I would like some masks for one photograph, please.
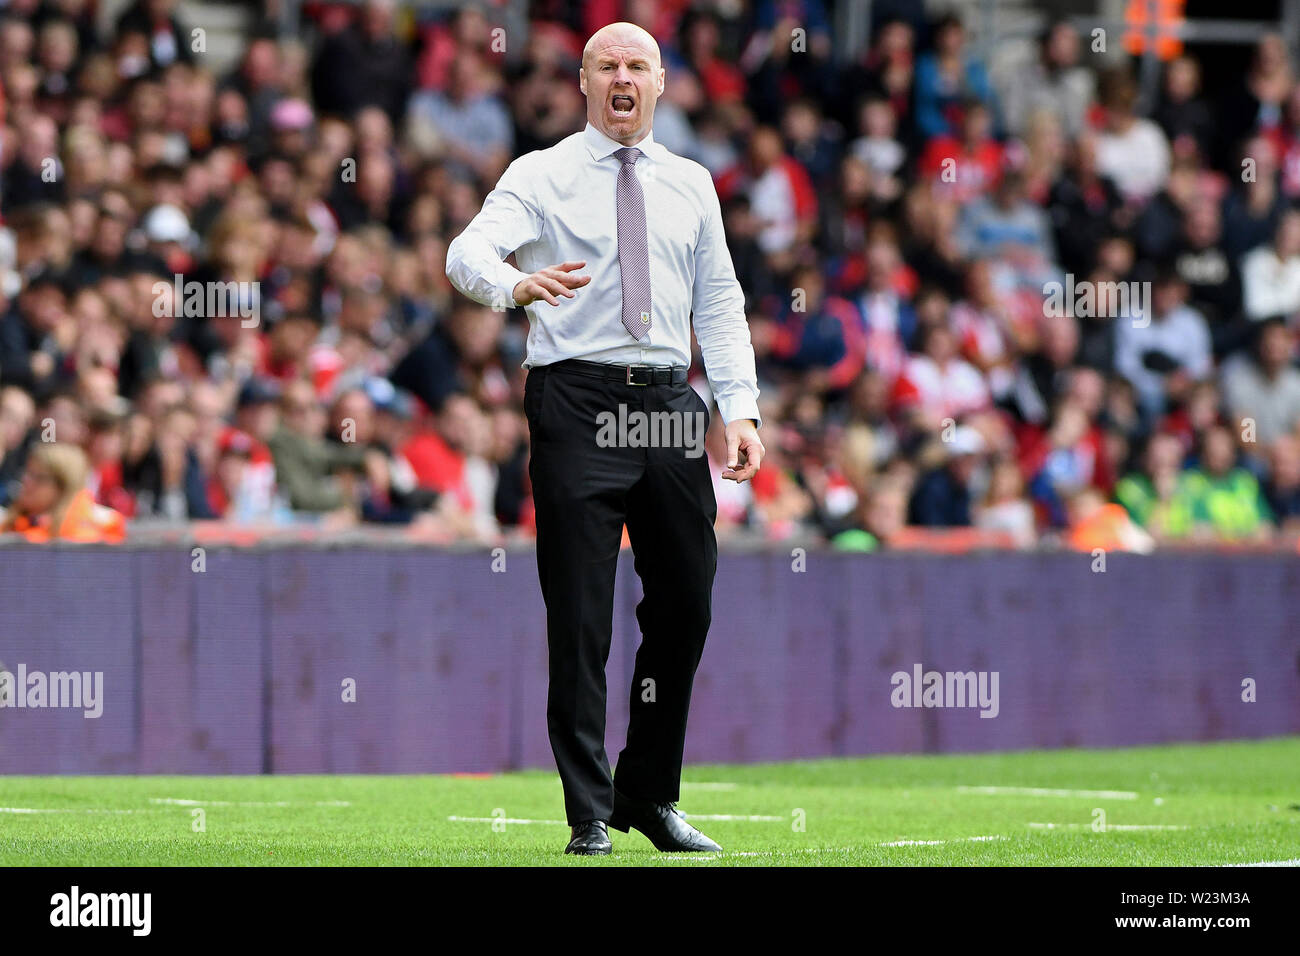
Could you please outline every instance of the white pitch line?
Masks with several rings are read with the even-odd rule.
[[[1139,793],[1131,791],[1059,789],[1049,788],[995,786],[957,786],[957,792],[991,795],[1014,795],[1060,797],[1089,797],[1105,799],[1137,799]]]
[[[840,853],[862,851],[863,845],[833,848],[803,848],[784,850],[726,852],[718,853],[673,855],[675,859],[685,862],[711,860],[738,857],[787,857],[801,854]],[[928,841],[906,840],[874,844],[880,847],[927,845],[980,841],[991,841],[1007,839],[1007,837],[998,835],[959,838],[950,840],[938,840]]]
[[[182,806],[205,807],[217,806],[234,807],[283,807],[306,806],[329,807],[347,807],[352,805],[349,801],[321,801],[309,802],[279,801],[234,801],[202,800],[159,797],[161,798],[149,798],[150,803]]]
[[[447,821],[458,822],[491,823],[501,823],[529,825],[534,824],[568,826],[567,821],[563,820],[532,819],[522,818],[478,817],[465,817],[452,815],[447,817]]]
[[[1113,831],[1149,831],[1172,830],[1188,830],[1189,826],[1177,825],[1135,825],[1107,824],[1096,832]],[[1093,828],[1091,823],[1053,823],[1031,822],[1026,826],[1039,829]]]
[[[673,858],[681,860],[708,860],[733,857],[782,857],[803,854],[828,853],[841,853],[855,851],[860,847],[820,848],[813,848],[799,848],[787,850],[753,851],[745,851],[697,854],[674,854]]]
[[[0,813],[19,814],[44,814],[67,813],[94,814],[124,814],[165,812],[159,809],[118,809],[96,808],[30,808],[0,807]]]
[[[1300,867],[1300,858],[1282,861],[1265,861],[1246,863],[1237,863],[1223,864],[1224,866],[1235,867]]]
[[[712,814],[683,814],[687,819],[709,821],[779,822],[784,823],[787,818],[780,816]],[[446,819],[455,822],[484,822],[488,823],[501,822],[519,824],[534,824],[567,825],[567,821],[523,818],[473,817],[450,816]]]
[[[1007,839],[1007,837],[999,835],[984,835],[951,839],[931,840],[902,840],[875,844],[882,847],[917,846],[942,845],[951,843],[993,841]]]

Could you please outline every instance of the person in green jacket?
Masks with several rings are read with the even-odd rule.
[[[1248,470],[1236,466],[1237,451],[1233,435],[1226,427],[1216,425],[1205,432],[1201,442],[1200,466],[1182,474],[1176,496],[1188,510],[1196,533],[1202,536],[1216,536],[1226,540],[1264,539],[1272,536],[1274,516],[1255,477]]]
[[[1115,500],[1124,507],[1133,521],[1158,540],[1174,540],[1187,537],[1192,533],[1193,523],[1190,500],[1179,492],[1182,475],[1183,449],[1181,441],[1173,434],[1159,431],[1149,439],[1143,457],[1141,470],[1128,474],[1115,485]]]

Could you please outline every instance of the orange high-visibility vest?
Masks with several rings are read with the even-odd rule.
[[[1124,526],[1130,521],[1127,511],[1121,505],[1109,503],[1102,506],[1094,513],[1070,529],[1067,538],[1068,545],[1075,550],[1089,552],[1098,549],[1109,551],[1123,549],[1122,534]]]
[[[1131,54],[1139,56],[1146,53],[1154,31],[1154,53],[1161,61],[1167,61],[1181,55],[1183,46],[1176,29],[1185,21],[1185,0],[1129,0],[1126,8],[1125,21],[1127,28],[1124,38],[1124,47]]]
[[[21,534],[29,541],[35,543],[45,543],[54,539],[90,543],[120,543],[125,539],[126,525],[124,516],[113,509],[97,504],[89,490],[83,489],[74,496],[67,509],[57,535],[51,535],[49,516],[40,516],[34,521],[23,514],[13,520],[11,530]]]

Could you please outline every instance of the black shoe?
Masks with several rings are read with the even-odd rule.
[[[609,822],[613,828],[627,833],[631,826],[646,836],[658,850],[666,852],[721,852],[722,848],[687,822],[674,803],[657,803],[629,798],[616,789],[613,813]]]
[[[590,820],[571,827],[571,839],[565,850],[565,854],[590,855],[609,855],[612,848],[605,821]]]

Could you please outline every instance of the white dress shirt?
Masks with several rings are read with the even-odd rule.
[[[622,146],[590,125],[550,148],[523,155],[510,164],[474,219],[448,247],[446,273],[454,285],[468,297],[488,306],[514,307],[513,288],[535,271],[568,261],[587,262],[575,275],[591,275],[591,281],[553,307],[542,298],[524,307],[530,319],[525,369],[574,358],[606,363],[687,367],[690,363],[692,315],[710,386],[724,421],[759,418],[754,356],[740,288],[726,243],[719,202],[707,169],[671,152],[648,135],[634,147],[643,152],[635,166],[645,197],[652,305],[651,329],[639,342],[621,324],[622,290],[617,247],[616,187],[620,163],[613,153]],[[502,260],[514,251],[518,270]]]

